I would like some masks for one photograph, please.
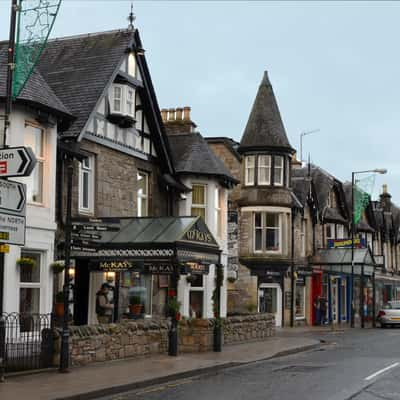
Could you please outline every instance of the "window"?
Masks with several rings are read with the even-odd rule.
[[[132,116],[130,117],[135,117],[134,112],[135,114],[134,100],[135,102],[135,92],[133,88],[128,87],[126,93],[127,93],[126,98],[126,111],[127,115]]]
[[[22,314],[36,314],[40,313],[40,300],[41,260],[41,254],[27,251],[21,251],[21,258],[29,258],[35,260],[35,266],[31,267],[25,266],[20,268],[20,279],[19,302],[19,312]],[[24,329],[25,331],[30,329]]]
[[[335,236],[339,239],[341,239],[345,238],[344,231],[344,226],[342,225],[337,225],[336,227],[337,231],[337,235]]]
[[[255,183],[255,161],[256,157],[254,156],[246,156],[245,159],[245,185],[254,185]]]
[[[205,185],[201,185],[195,184],[196,185],[192,185],[192,198],[191,215],[194,216],[201,216],[205,221],[206,219],[206,187]]]
[[[300,231],[301,239],[301,256],[304,257],[306,256],[306,250],[307,232],[307,221],[304,219],[302,219],[301,222],[301,233]]]
[[[283,156],[274,156],[274,185],[279,186],[283,186],[284,166],[284,160]]]
[[[94,156],[86,157],[80,164],[79,169],[79,211],[85,213],[92,213],[94,210]]]
[[[255,252],[281,252],[280,243],[280,235],[281,231],[280,224],[280,215],[277,213],[256,212],[254,215],[254,248]]]
[[[190,283],[189,302],[189,317],[194,318],[202,318],[204,312],[203,308],[204,290],[204,284],[203,275],[199,275],[195,274],[194,277],[195,277],[194,281]]]
[[[30,123],[26,123],[25,128],[24,143],[26,147],[31,147],[37,159],[37,163],[31,175],[22,180],[27,186],[27,201],[31,203],[37,203],[42,204],[44,200],[43,194],[44,180],[45,154],[45,133],[43,129]]]
[[[305,289],[304,280],[298,280],[296,283],[295,303],[296,313],[296,319],[304,319],[305,317]]]
[[[139,217],[148,216],[148,210],[149,196],[148,183],[149,177],[147,173],[142,172],[138,172],[137,175],[137,181],[138,185],[137,194],[137,214]]]
[[[215,213],[216,229],[216,233],[218,238],[221,238],[223,233],[223,226],[222,211],[224,207],[223,200],[223,195],[222,190],[217,188],[216,190],[215,188]]]
[[[333,239],[335,239],[335,225],[333,224],[326,224],[326,240]]]
[[[271,156],[267,155],[260,155],[258,158],[258,184],[261,185],[268,185],[270,184],[271,164]]]
[[[118,86],[114,85],[113,90],[113,111],[115,112],[122,113],[122,86]]]

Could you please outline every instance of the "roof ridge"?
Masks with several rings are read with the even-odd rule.
[[[126,33],[131,32],[127,29],[115,29],[113,30],[103,31],[90,33],[86,33],[73,35],[57,37],[49,39],[48,42],[60,41],[74,39],[84,38],[98,36],[108,34],[122,33]]]

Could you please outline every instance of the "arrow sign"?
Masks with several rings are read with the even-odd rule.
[[[0,213],[14,214],[22,216],[25,216],[26,196],[26,185],[18,182],[11,181],[0,179]]]
[[[0,177],[10,177],[25,176],[29,176],[33,170],[36,164],[36,158],[31,148],[27,147],[16,147],[12,148],[0,149]]]

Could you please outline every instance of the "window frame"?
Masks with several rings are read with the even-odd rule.
[[[216,187],[218,188],[215,188],[215,196],[214,200],[215,208],[215,214],[216,230],[215,228],[217,238],[219,238],[219,239],[223,238],[223,215],[222,211],[224,207],[223,206],[224,196],[223,191],[220,187]]]
[[[84,214],[94,214],[95,192],[95,159],[94,155],[91,155],[87,157],[81,162],[79,162],[79,176],[78,199],[79,213]],[[84,172],[88,174],[88,207],[84,207],[83,202],[83,176]],[[89,160],[89,166],[84,166],[83,164],[85,160]]]
[[[283,249],[282,244],[282,235],[283,231],[282,226],[283,224],[282,213],[277,212],[263,211],[253,212],[253,252],[256,254],[282,254]],[[267,231],[272,229],[278,232],[278,239],[279,245],[277,250],[266,250],[266,237]],[[272,214],[278,216],[278,227],[267,227],[267,214]],[[256,250],[256,231],[261,229],[261,250]],[[256,227],[256,215],[261,213],[261,227]]]
[[[249,156],[245,156],[245,186],[254,186],[256,182],[256,175],[255,177],[256,170],[256,155],[247,155]],[[250,182],[249,177],[249,171],[252,170],[253,170],[253,178]],[[252,160],[253,160],[253,164],[252,166],[250,165],[249,167],[249,161]]]
[[[295,291],[295,320],[305,320],[306,308],[306,285],[303,284],[301,285],[296,282]],[[297,290],[301,288],[303,296],[302,297],[303,301],[302,302],[302,309],[303,313],[300,315],[297,314]]]
[[[207,221],[207,185],[202,183],[199,183],[195,182],[197,183],[192,183],[192,190],[191,194],[193,193],[193,189],[195,186],[198,187],[202,187],[204,191],[204,204],[197,203],[193,203],[193,196],[191,196],[190,215],[193,216],[198,216],[197,214],[193,214],[192,210],[195,209],[204,209],[204,219],[206,223]]]
[[[123,115],[124,113],[123,104],[124,106],[124,85],[120,84],[116,84],[114,83],[112,84],[111,97],[110,106],[110,110],[112,114],[118,114]],[[120,101],[120,108],[118,111],[115,107],[115,103],[116,99]],[[120,96],[119,98],[115,96],[115,91],[118,87],[120,90]]]
[[[150,187],[150,173],[146,172],[147,171],[138,170],[137,173],[137,182],[139,182],[139,176],[141,175],[145,177],[146,181],[146,193],[144,194],[139,193],[139,187],[137,187],[136,195],[137,207],[137,216],[140,217],[144,217],[149,216],[149,207]],[[139,213],[139,200],[141,203],[144,199],[145,200],[146,206],[146,215],[142,215],[142,213]]]
[[[257,181],[258,185],[271,185],[271,181],[272,159],[271,155],[267,154],[259,154],[257,158]],[[266,176],[267,176],[267,180],[265,181],[261,181],[261,170],[262,168],[267,170],[268,172]],[[268,160],[268,164],[261,164],[261,160],[262,158],[266,158]]]
[[[280,155],[274,155],[273,158],[274,158],[273,169],[273,182],[274,186],[284,187],[284,164],[285,160],[284,156]],[[281,182],[277,183],[275,172],[278,170],[280,170],[280,181]],[[281,160],[281,166],[277,167],[277,165],[276,160],[279,159]]]

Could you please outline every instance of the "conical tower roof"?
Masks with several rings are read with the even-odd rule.
[[[282,151],[290,153],[295,152],[288,140],[281,116],[271,84],[269,80],[267,71],[265,71],[244,132],[240,143],[239,152],[243,153],[247,151],[261,150],[274,151]]]

